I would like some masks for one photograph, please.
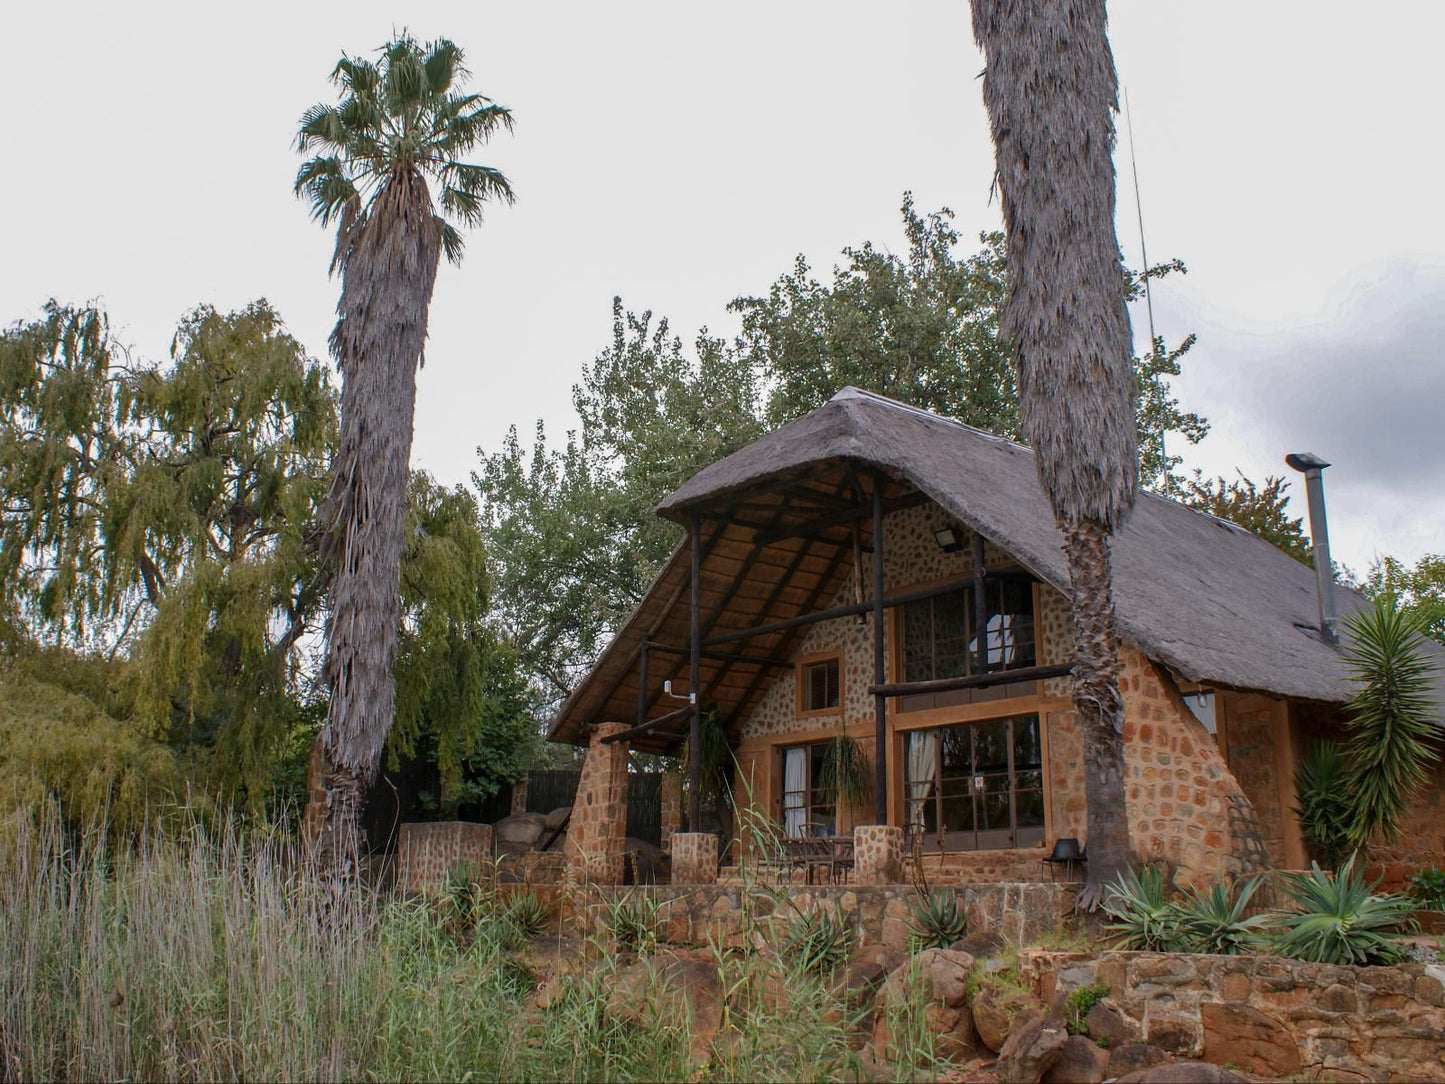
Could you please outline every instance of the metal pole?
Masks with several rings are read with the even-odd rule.
[[[882,685],[886,680],[884,633],[884,580],[883,557],[882,482],[876,475],[873,481],[872,506],[873,532],[873,599],[874,685]],[[875,823],[881,825],[888,824],[887,783],[886,696],[875,693]]]
[[[701,594],[700,589],[700,533],[701,517],[695,513],[692,518],[690,548],[691,595],[690,606],[690,649],[689,696],[692,708],[689,731],[689,832],[700,832],[700,774],[701,706],[699,699],[701,638],[700,623]]]
[[[1334,598],[1334,578],[1329,546],[1322,473],[1330,464],[1312,453],[1295,453],[1286,457],[1287,465],[1305,474],[1314,568],[1317,582],[1317,612],[1321,633],[1328,642],[1338,645],[1337,614]]]

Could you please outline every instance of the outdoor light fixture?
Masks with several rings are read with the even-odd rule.
[[[1334,580],[1329,548],[1322,473],[1331,464],[1312,453],[1293,453],[1286,456],[1287,465],[1305,475],[1313,559],[1316,577],[1318,616],[1321,634],[1327,641],[1338,645],[1337,614],[1334,596]]]
[[[935,531],[935,538],[942,551],[946,553],[952,553],[957,552],[963,548],[963,541],[952,527],[945,527]]]

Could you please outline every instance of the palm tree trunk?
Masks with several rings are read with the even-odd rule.
[[[338,321],[330,342],[342,376],[340,443],[325,512],[330,530],[322,553],[334,572],[324,673],[329,695],[327,718],[320,736],[327,770],[325,810],[306,817],[320,829],[314,845],[320,862],[333,869],[351,868],[360,848],[360,813],[394,718],[395,694],[393,667],[401,605],[400,582],[417,372],[425,341],[429,307],[440,255],[440,231],[423,178],[401,171],[388,182],[366,214],[345,219],[338,233],[336,263],[343,275]]]
[[[1136,390],[1124,277],[1114,225],[1115,181],[1112,158],[1118,85],[1106,34],[1105,0],[972,0],[974,34],[985,53],[984,95],[996,150],[996,177],[1006,228],[1010,294],[1001,317],[1000,334],[1015,347],[1022,433],[1035,452],[1039,476],[1065,540],[1075,643],[1072,694],[1085,745],[1089,883],[1079,902],[1086,908],[1096,904],[1104,887],[1130,859],[1123,778],[1122,709],[1112,605],[1109,537],[1131,511],[1137,484]]]
[[[1089,877],[1080,905],[1092,910],[1103,890],[1127,866],[1130,850],[1124,780],[1125,763],[1122,741],[1124,706],[1118,680],[1119,654],[1114,628],[1109,533],[1102,525],[1085,520],[1072,529],[1065,529],[1074,646],[1072,688],[1075,715],[1083,740]]]

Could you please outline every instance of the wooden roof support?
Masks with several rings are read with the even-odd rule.
[[[857,504],[792,527],[783,526],[771,531],[763,531],[755,539],[761,544],[769,544],[787,537],[809,536],[829,528],[846,525],[856,520],[868,519],[874,513],[868,505]],[[899,497],[885,500],[881,498],[881,489],[884,482],[880,480],[877,484],[883,514],[931,502],[931,498],[918,490]],[[852,545],[846,540],[839,544]]]
[[[883,502],[882,495],[883,478],[874,474],[872,493],[872,625],[875,686],[886,681],[885,631]],[[888,824],[887,793],[887,750],[886,697],[875,693],[875,746],[874,753],[875,825]]]
[[[689,698],[690,702],[689,743],[689,832],[697,832],[700,828],[700,785],[701,699],[698,694],[700,683],[700,656],[702,643],[700,619],[701,597],[700,569],[701,557],[700,549],[701,515],[693,514],[691,522],[691,552]]]
[[[629,740],[639,735],[650,732],[663,724],[681,719],[689,715],[693,706],[689,704],[651,720],[647,720],[628,729],[608,736],[601,739],[601,743],[605,744]]]
[[[869,692],[876,696],[887,697],[947,692],[962,689],[980,688],[1015,682],[1045,680],[1069,675],[1073,669],[1070,663],[991,671],[987,673],[910,682],[876,683],[869,688]]]
[[[792,669],[793,663],[773,657],[729,652],[704,650],[701,654],[704,660],[768,667]],[[678,655],[687,655],[690,649],[676,645],[649,643],[650,651]]]

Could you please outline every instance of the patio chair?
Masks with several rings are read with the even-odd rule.
[[[1074,866],[1087,863],[1086,851],[1081,847],[1078,838],[1065,837],[1056,840],[1051,854],[1040,861],[1049,871],[1051,882],[1055,880],[1058,866],[1064,866],[1066,881],[1072,881]]]

